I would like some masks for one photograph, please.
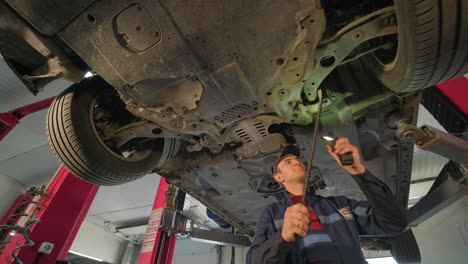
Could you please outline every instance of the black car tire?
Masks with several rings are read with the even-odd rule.
[[[400,264],[416,264],[421,263],[421,257],[418,245],[413,233],[411,229],[397,236],[390,238],[390,241],[392,249],[392,254],[396,262]]]
[[[128,161],[111,154],[110,149],[105,147],[103,142],[99,140],[93,128],[90,107],[95,97],[101,93],[116,93],[104,80],[97,76],[92,78],[84,79],[81,83],[72,85],[60,94],[51,105],[48,112],[46,127],[48,142],[54,154],[65,167],[75,175],[88,182],[100,185],[114,185],[121,184],[135,180],[151,172],[166,159],[175,154],[177,142],[173,139],[159,139],[150,153],[139,160]]]
[[[468,15],[468,0],[394,0],[398,26],[398,45],[393,64],[377,59],[376,52],[363,57],[364,63],[381,81],[386,87],[398,93],[415,91],[419,89],[428,87],[464,74],[468,72]]]

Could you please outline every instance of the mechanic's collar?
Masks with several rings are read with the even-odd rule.
[[[306,200],[311,207],[315,207],[313,206],[317,200],[317,196],[315,193],[315,191],[308,191],[306,195]],[[285,194],[286,200],[285,198],[285,202],[286,208],[292,206],[293,204],[292,199],[291,201],[290,195],[287,191]],[[315,208],[314,209],[315,211]]]

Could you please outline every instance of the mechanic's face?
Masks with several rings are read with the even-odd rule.
[[[303,183],[305,177],[306,171],[305,166],[301,159],[296,156],[291,154],[287,154],[277,165],[277,172],[274,176],[275,180],[284,184],[287,190],[289,184],[299,183]]]

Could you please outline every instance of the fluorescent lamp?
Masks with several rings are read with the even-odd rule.
[[[380,258],[374,258],[366,259],[366,261],[370,264],[397,264],[393,257],[382,257]]]
[[[93,74],[93,73],[88,71],[84,76],[84,78],[88,78],[94,75]]]
[[[127,235],[136,235],[145,234],[147,229],[147,224],[143,225],[142,225],[130,227],[117,228],[116,230]]]
[[[96,258],[83,254],[73,251],[69,251],[69,253],[70,253],[80,256],[94,260],[99,262],[103,262],[103,260],[101,259]]]

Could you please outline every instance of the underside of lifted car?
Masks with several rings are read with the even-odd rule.
[[[319,136],[347,137],[360,148],[365,165],[391,188],[403,207],[407,207],[413,146],[395,136],[398,121],[414,125],[423,89],[468,72],[468,16],[468,1],[397,0],[389,1],[344,0],[324,1],[315,0],[223,1],[120,0],[116,1],[25,1],[3,0],[0,4],[0,51],[3,58],[31,92],[37,94],[56,78],[64,78],[75,83],[58,96],[50,107],[47,119],[47,132],[50,145],[55,155],[72,173],[89,182],[101,185],[124,184],[154,171],[202,202],[246,235],[252,235],[261,209],[284,195],[284,188],[273,180],[271,167],[285,144],[299,144],[304,160],[308,159],[313,121],[318,108],[317,90],[321,89],[324,94]],[[358,199],[365,199],[356,185],[326,152],[326,142],[319,141],[311,175],[310,187],[323,195],[345,195]],[[91,77],[83,78],[90,71]]]

